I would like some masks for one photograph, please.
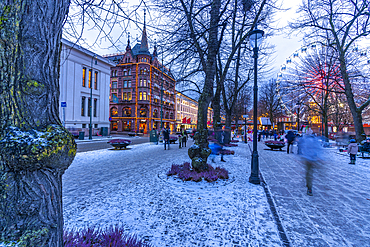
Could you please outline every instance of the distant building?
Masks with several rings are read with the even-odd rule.
[[[131,48],[129,38],[125,53],[106,55],[105,57],[114,62],[116,65],[111,67],[110,93],[110,103],[111,133],[137,132],[146,133],[153,129],[160,129],[162,121],[164,127],[169,127],[173,132],[175,129],[175,87],[176,81],[170,71],[158,61],[156,45],[152,54],[149,52],[145,21],[144,25],[141,42]],[[162,103],[162,112],[161,109],[161,101]]]
[[[196,129],[197,122],[198,106],[198,102],[195,100],[177,91],[176,96],[176,118],[177,130],[178,132],[181,128],[186,129],[190,128],[194,128]]]
[[[61,121],[66,128],[75,134],[81,131],[85,132],[85,136],[89,134],[90,114],[89,107],[92,102],[92,115],[93,135],[100,134],[108,135],[109,131],[109,93],[110,69],[114,64],[107,59],[100,56],[65,39],[62,39],[62,47],[60,67],[60,82],[59,113]],[[92,100],[90,97],[92,85]]]

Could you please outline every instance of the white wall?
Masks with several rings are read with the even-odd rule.
[[[92,59],[95,54],[90,51],[72,43],[62,38],[62,47],[60,69],[60,86],[59,109],[60,118],[63,123],[63,109],[61,106],[61,102],[66,102],[67,106],[65,108],[65,128],[70,129],[75,128],[81,131],[84,130],[86,134],[88,133],[90,118],[87,113],[88,109],[88,99],[90,96],[90,88],[88,88],[88,72],[92,65],[93,66],[93,77],[96,70],[98,73],[98,83],[96,91],[93,86],[92,99],[97,98],[97,116],[92,118],[93,128],[97,124],[98,128],[94,130],[94,134],[102,127],[110,127],[109,116],[109,101],[110,67],[116,65],[108,60],[98,55],[96,59],[94,59],[92,64]],[[81,116],[81,104],[83,95],[86,97],[85,108],[85,116]],[[82,87],[82,73],[83,67],[86,67],[86,87]],[[94,108],[91,114],[94,115]],[[85,128],[82,127],[85,123]]]

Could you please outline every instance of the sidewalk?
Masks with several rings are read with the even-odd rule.
[[[361,247],[370,246],[370,160],[358,158],[355,166],[348,164],[350,157],[340,155],[336,148],[325,149],[325,164],[315,167],[313,185],[313,197],[306,195],[305,178],[305,167],[299,156],[294,154],[288,154],[284,151],[272,151],[266,148],[264,144],[258,142],[260,159],[260,169],[272,195],[283,226],[292,246],[357,246]],[[294,146],[294,151],[298,150]]]
[[[206,182],[197,183],[177,181],[172,178],[167,178],[166,173],[174,163],[179,164],[190,160],[187,153],[188,148],[194,141],[189,140],[186,148],[179,149],[177,144],[171,145],[169,150],[164,150],[163,145],[153,145],[149,144],[131,145],[129,150],[101,150],[82,153],[78,153],[73,163],[63,176],[63,203],[65,228],[80,228],[88,226],[107,226],[121,224],[129,234],[135,234],[156,247],[171,246],[175,247],[216,246],[282,246],[278,231],[270,210],[263,187],[249,183],[248,179],[250,172],[250,154],[245,145],[239,143],[239,147],[227,148],[236,151],[235,155],[225,156],[226,163],[220,161],[220,157],[217,157],[215,166],[225,167],[230,173],[230,181],[210,184]]]

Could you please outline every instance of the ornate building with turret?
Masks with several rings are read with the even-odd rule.
[[[130,45],[130,38],[128,38],[128,44],[124,53],[103,56],[117,64],[111,68],[110,91],[110,129],[112,134],[130,132],[147,133],[151,130],[156,129],[160,129],[162,123],[164,127],[168,127],[174,132],[176,119],[175,112],[175,86],[176,82],[169,69],[162,65],[157,56],[157,50],[155,45],[152,55],[150,52],[148,42],[145,21],[144,17],[144,25],[142,35],[141,43],[137,43],[132,49]]]

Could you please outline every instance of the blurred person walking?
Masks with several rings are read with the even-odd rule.
[[[320,159],[322,151],[322,148],[319,141],[318,140],[313,134],[307,134],[309,135],[304,135],[304,137],[300,140],[301,152],[302,157],[303,157],[306,168],[306,172],[305,176],[306,180],[307,193],[310,197],[311,196],[313,195],[312,191],[313,175],[313,168],[319,164]]]
[[[357,152],[358,152],[358,144],[357,144],[355,139],[351,139],[350,142],[350,144],[348,146],[347,151],[350,156],[350,163],[348,164],[352,164],[355,165]]]

